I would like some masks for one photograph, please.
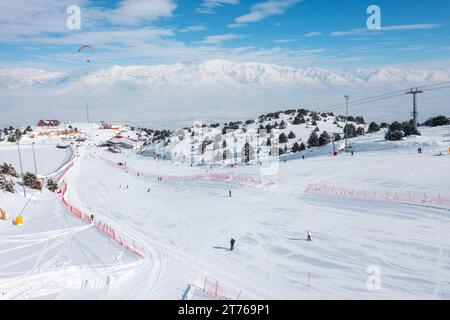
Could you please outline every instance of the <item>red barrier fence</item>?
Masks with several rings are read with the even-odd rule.
[[[306,187],[306,192],[329,194],[342,197],[363,199],[381,201],[390,201],[395,202],[428,205],[450,208],[450,200],[437,195],[431,196],[425,193],[410,193],[412,192],[405,193],[394,191],[390,191],[386,190],[382,191],[378,190],[359,190],[347,188],[325,185],[313,184]]]
[[[63,169],[61,173],[59,174],[57,180],[56,178],[56,183],[58,183],[59,185],[59,183],[63,177],[73,166],[74,164],[72,159]]]
[[[165,180],[170,181],[193,181],[197,180],[214,181],[232,181],[240,183],[263,184],[271,185],[276,184],[276,182],[268,180],[263,181],[260,177],[247,176],[243,175],[234,175],[226,173],[200,173],[192,175],[174,176],[163,176],[154,174],[146,173],[141,172],[131,167],[124,165],[120,165],[117,163],[103,157],[99,155],[99,158],[111,165],[121,168],[124,170],[138,174],[142,176],[154,179],[161,177]]]
[[[71,146],[72,153],[71,158],[68,162],[59,169],[55,174],[57,177],[55,182],[59,184],[64,175],[73,167],[75,158],[75,150],[73,146]]]
[[[145,255],[145,251],[143,247],[139,247],[134,241],[128,241],[118,232],[113,228],[105,223],[97,219],[95,219],[94,225],[100,230],[107,235],[117,241],[117,242],[128,250],[142,257],[146,256]],[[62,201],[66,208],[75,216],[88,223],[92,223],[91,215],[84,213],[80,210],[69,204],[65,198],[68,188],[66,184],[64,184],[62,194]]]
[[[229,297],[222,293],[221,294],[221,289],[219,285],[219,281],[213,282],[209,281],[206,276],[205,278],[202,290],[205,293],[216,299],[223,300],[231,300],[233,299]]]

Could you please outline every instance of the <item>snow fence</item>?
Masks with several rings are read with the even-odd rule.
[[[154,174],[146,173],[141,172],[131,167],[124,165],[120,165],[117,163],[103,157],[99,156],[101,159],[111,165],[133,173],[138,174],[141,176],[153,179],[157,179],[157,178],[162,176],[163,180],[172,181],[196,181],[200,180],[209,181],[231,181],[244,184],[253,184],[260,185],[264,184],[269,185],[275,185],[277,182],[270,180],[263,180],[259,177],[252,176],[231,174],[225,173],[200,173],[191,175],[167,176],[163,176]]]
[[[205,277],[202,289],[202,292],[206,294],[215,299],[222,300],[232,300],[232,298],[224,294],[220,285],[218,280],[214,281],[211,281]]]
[[[343,197],[379,201],[387,201],[403,203],[426,205],[431,205],[441,207],[450,208],[450,200],[437,195],[433,196],[425,193],[403,193],[395,191],[390,191],[386,190],[382,191],[378,190],[359,190],[341,187],[327,185],[311,184],[306,188],[306,192],[328,194]]]
[[[112,227],[100,220],[95,219],[94,226],[107,235],[112,238],[125,248],[139,256],[144,258],[145,254],[144,248],[139,246],[133,241],[128,240],[124,237],[116,230]],[[88,223],[92,223],[91,215],[85,213],[70,204],[65,198],[68,188],[64,182],[61,195],[64,206],[75,216]]]

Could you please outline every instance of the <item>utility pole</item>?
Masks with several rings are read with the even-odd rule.
[[[87,97],[85,102],[86,106],[86,111],[87,121],[89,125],[90,123],[89,111],[89,107],[87,99]]]
[[[191,137],[191,166],[193,166],[194,162],[194,132],[192,132]]]
[[[234,140],[234,164],[237,165],[237,136],[236,138],[235,134],[233,134]]]
[[[17,142],[18,150],[19,160],[21,172],[22,182],[24,196],[26,199],[26,192],[24,182],[24,178],[22,162],[20,150],[20,141]]]
[[[35,147],[34,149],[35,142],[32,142],[32,147],[33,153],[34,165],[36,178],[38,176],[37,169],[36,161],[35,152]]]
[[[346,111],[345,128],[345,139],[346,137],[345,144],[345,152],[349,151],[348,150],[348,124],[347,126],[348,120],[348,109],[350,96],[349,95],[345,95],[344,97],[346,100]]]
[[[259,140],[260,136],[259,129],[256,130],[258,130],[257,133],[257,162],[258,166],[260,162],[260,147]]]
[[[333,156],[336,156],[335,141],[335,135],[336,134],[332,133],[332,137],[333,151]]]
[[[417,94],[420,94],[424,92],[422,90],[418,90],[418,88],[411,88],[409,92],[406,92],[406,94],[412,94],[413,96],[413,110],[412,114],[413,118],[413,123],[414,129],[417,129],[417,119],[418,115],[417,108]]]

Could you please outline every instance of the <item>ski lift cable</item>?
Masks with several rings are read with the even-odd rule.
[[[381,100],[384,100],[401,96],[403,96],[405,92],[403,89],[403,91],[399,91],[388,93],[390,94],[385,94],[371,97],[364,99],[359,99],[349,103],[349,106],[357,106],[361,104],[364,104]],[[329,107],[321,108],[321,110],[325,111],[329,111],[341,109],[346,107],[346,103],[343,103],[335,105]],[[334,108],[330,109],[332,108],[330,107],[336,107]]]
[[[403,90],[398,90],[370,97],[355,100],[349,103],[349,106],[358,106],[360,105],[387,99],[403,96],[404,93],[408,91],[408,88]],[[434,84],[420,86],[416,88],[427,90],[425,91],[431,91],[443,89],[450,88],[450,86],[439,87],[435,88],[433,87],[444,85],[450,83],[450,81],[445,81],[447,82],[442,82]],[[331,111],[340,109],[345,107],[347,105],[344,103],[339,103],[321,108],[322,110],[327,111]]]
[[[394,91],[383,94],[378,95],[370,97],[358,99],[351,102],[350,103],[349,105],[352,105],[361,102],[374,99],[392,95],[396,95],[400,96],[400,92],[402,96],[406,91],[407,90],[396,90],[398,91]],[[346,106],[346,104],[344,103],[341,103],[337,104],[326,106],[322,108],[325,112],[326,111],[330,108],[337,107],[341,108]]]
[[[444,87],[440,87],[428,89],[424,90],[426,91],[432,91],[444,89],[450,88],[450,86],[442,86]]]

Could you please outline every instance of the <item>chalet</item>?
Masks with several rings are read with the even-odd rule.
[[[58,120],[40,120],[37,125],[40,127],[56,127],[60,125],[60,121]]]
[[[105,123],[103,122],[100,127],[100,129],[107,130],[109,130],[120,131],[122,127],[120,126],[122,125],[114,124]]]
[[[108,147],[109,146],[116,146],[120,147],[124,149],[137,149],[141,147],[142,147],[142,142],[137,140],[121,136],[120,135],[116,135],[107,142]]]

